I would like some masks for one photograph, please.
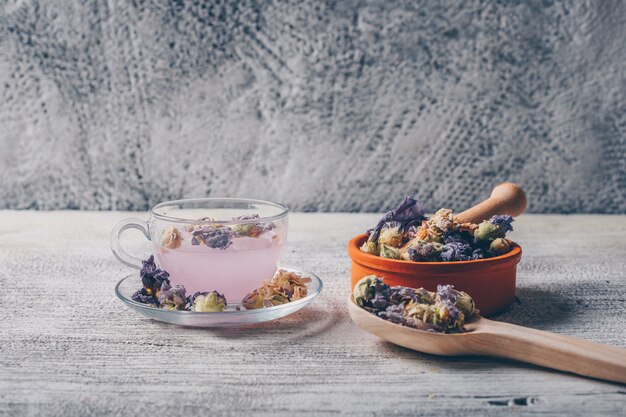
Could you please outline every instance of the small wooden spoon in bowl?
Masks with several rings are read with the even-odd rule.
[[[626,384],[626,350],[619,348],[506,323],[494,321],[478,316],[465,325],[466,333],[448,334],[424,331],[393,323],[378,317],[358,306],[351,295],[348,300],[348,307],[351,318],[362,329],[392,343],[421,352],[446,356],[481,355],[507,358],[594,378]]]

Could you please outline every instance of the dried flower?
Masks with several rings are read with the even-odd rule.
[[[380,220],[376,227],[369,233],[369,241],[377,241],[381,231],[386,224],[391,223],[400,227],[400,230],[404,230],[414,224],[419,224],[424,218],[424,210],[422,204],[411,196],[407,196],[399,206],[385,214]]]
[[[395,323],[399,323],[399,324],[404,322],[404,314],[405,308],[401,305],[389,305],[386,310],[379,312],[378,316],[382,318],[390,321]]]
[[[386,309],[389,304],[390,295],[391,295],[390,287],[383,282],[384,281],[374,275],[370,275],[363,278],[356,283],[354,290],[353,295],[357,304],[369,310],[381,311]]]
[[[229,227],[217,227],[209,226],[192,232],[192,237],[191,241],[192,245],[199,245],[202,241],[207,247],[224,250],[232,244],[233,232]]]
[[[451,241],[443,246],[442,251],[440,256],[442,261],[446,262],[459,261],[463,261],[470,260],[472,255],[472,247],[470,244],[463,241]]]
[[[160,243],[162,247],[169,249],[175,249],[181,246],[183,238],[180,233],[176,227],[172,226],[162,232],[161,237]]]
[[[169,273],[158,268],[154,260],[154,256],[151,255],[147,260],[142,261],[143,266],[140,272],[140,276],[143,285],[146,290],[147,294],[158,297],[158,293],[164,283],[170,284],[169,277]]]
[[[385,245],[389,247],[395,248],[399,248],[402,244],[403,238],[403,233],[399,229],[399,227],[395,227],[391,228],[387,228],[382,230],[378,241],[379,245]]]
[[[360,248],[360,250],[366,253],[374,255],[379,255],[379,251],[377,243],[378,242],[366,240]]]
[[[367,304],[374,295],[374,289],[372,285],[373,280],[378,278],[374,275],[370,275],[362,278],[355,284],[353,291],[353,296],[356,302],[359,306],[363,306]]]
[[[511,250],[511,247],[507,239],[502,238],[498,238],[494,240],[490,244],[489,248],[489,252],[494,255],[501,255],[507,253]]]
[[[499,228],[488,221],[485,220],[479,224],[477,229],[475,230],[474,235],[476,241],[490,241],[498,237],[500,233]]]
[[[155,297],[154,297],[150,294],[147,292],[146,288],[142,288],[138,290],[131,296],[132,300],[140,303],[152,305],[156,307],[158,307],[158,302]]]
[[[415,289],[399,286],[389,288],[382,279],[372,275],[363,278],[355,286],[353,294],[356,304],[384,319],[400,324],[425,330],[448,332],[462,332],[466,317],[471,317],[475,309],[473,300],[468,294],[454,290],[452,285],[439,285],[436,292],[427,291],[423,288]]]
[[[247,309],[259,309],[264,307],[264,299],[260,295],[256,289],[254,291],[246,295],[242,301],[243,307]]]
[[[172,288],[168,282],[164,282],[162,286],[158,295],[158,299],[160,307],[171,310],[181,310],[185,309],[186,303],[186,297],[185,290],[184,286],[180,285],[176,285]]]
[[[389,301],[396,305],[401,304],[405,305],[412,301],[417,301],[418,297],[413,289],[408,287],[400,286],[395,286],[390,288],[390,294]]]
[[[242,305],[247,309],[253,309],[278,305],[283,304],[306,297],[308,293],[306,283],[311,282],[311,278],[304,278],[292,272],[283,270],[279,270],[275,276],[270,280],[263,283],[261,287],[246,295],[242,301]]]
[[[254,223],[245,223],[241,224],[238,224],[231,227],[236,236],[241,237],[258,237],[263,233],[263,229],[258,224]]]
[[[382,244],[380,247],[380,252],[379,256],[383,258],[396,259],[400,259],[400,251],[397,249],[393,247]]]
[[[512,222],[515,220],[511,216],[507,215],[495,215],[488,221],[498,228],[500,235],[499,237],[503,238],[509,231],[513,231]]]
[[[454,225],[454,218],[453,220],[452,210],[448,209],[442,208],[435,213],[428,221],[429,228],[433,230],[437,235],[441,235],[443,233],[452,229]]]
[[[227,304],[225,297],[217,291],[209,292],[198,292],[194,294],[191,300],[188,299],[187,305],[189,306],[191,311],[200,312],[220,312],[224,310]]]
[[[418,241],[415,245],[408,248],[407,252],[409,259],[417,262],[421,261],[425,262],[436,261],[440,259],[440,255],[443,249],[443,245],[439,243],[435,242],[428,242]]]

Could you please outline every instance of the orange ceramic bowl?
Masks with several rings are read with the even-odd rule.
[[[372,274],[383,278],[389,286],[401,285],[416,288],[423,287],[428,290],[435,291],[438,284],[449,284],[454,285],[455,289],[467,292],[474,300],[482,315],[488,316],[500,312],[510,305],[514,299],[516,284],[516,267],[520,260],[522,252],[521,247],[516,246],[507,254],[491,258],[467,261],[447,262],[416,262],[383,258],[362,252],[359,248],[368,237],[365,233],[354,238],[349,242],[348,249],[349,255],[352,261],[351,278],[351,288],[363,277]]]

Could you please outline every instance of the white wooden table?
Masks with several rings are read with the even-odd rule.
[[[351,323],[344,303],[349,290],[349,261],[346,251],[347,240],[376,222],[377,214],[293,214],[284,263],[317,273],[325,282],[324,291],[312,305],[291,317],[252,327],[212,330],[175,327],[146,319],[125,308],[112,292],[116,281],[133,271],[116,262],[109,249],[109,232],[116,222],[131,213],[99,212],[0,212],[0,415],[47,415],[70,416],[112,415],[207,416],[227,415],[238,416],[352,415],[359,416],[537,414],[591,415],[625,415],[626,387],[507,361],[484,358],[442,358],[413,352],[387,343],[361,331]],[[516,221],[513,237],[525,250],[518,272],[517,302],[496,319],[605,343],[626,347],[626,216],[525,216]],[[148,251],[138,233],[127,241],[132,249]]]

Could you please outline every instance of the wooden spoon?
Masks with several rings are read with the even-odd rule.
[[[507,214],[515,217],[523,213],[527,204],[527,200],[524,192],[517,184],[506,182],[498,185],[493,189],[490,197],[482,202],[463,212],[455,215],[455,219],[461,223],[469,222],[474,223],[479,223],[484,220],[486,220],[497,214]]]
[[[619,348],[515,325],[489,320],[479,316],[466,324],[466,333],[453,334],[433,333],[396,324],[380,318],[358,306],[351,295],[348,301],[348,309],[353,321],[364,330],[390,342],[407,348],[431,354],[449,356],[472,355],[483,355],[507,358],[594,378],[626,384],[626,350]]]

